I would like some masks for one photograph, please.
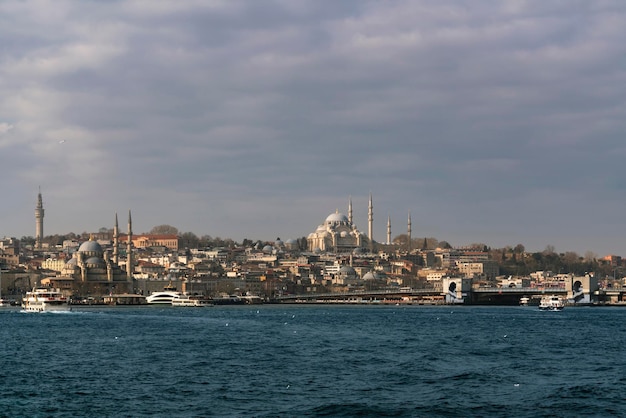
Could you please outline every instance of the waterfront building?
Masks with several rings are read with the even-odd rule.
[[[67,260],[59,258],[57,259],[49,258],[41,262],[41,268],[46,270],[50,270],[58,272],[62,271],[66,264]]]
[[[494,280],[499,273],[499,268],[498,264],[494,261],[482,261],[478,262],[457,262],[457,267],[460,273],[465,277],[480,277],[489,280]]]
[[[5,238],[0,241],[0,264],[8,268],[15,267],[20,263],[20,248],[19,241],[14,238]]]

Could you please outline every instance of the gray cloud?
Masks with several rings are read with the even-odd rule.
[[[375,238],[383,239],[387,214],[392,217],[394,234],[404,233],[407,211],[412,210],[418,235],[436,236],[459,246],[479,240],[495,246],[520,243],[541,251],[548,243],[561,250],[625,253],[617,231],[623,202],[624,111],[626,8],[620,1],[515,2],[365,1],[326,2],[312,1],[117,1],[6,1],[0,4],[0,89],[0,151],[6,172],[16,173],[1,182],[6,193],[25,207],[0,209],[7,222],[1,235],[33,235],[33,220],[26,208],[34,206],[37,186],[42,185],[46,207],[46,233],[91,230],[110,224],[115,211],[133,210],[138,232],[165,222],[200,234],[267,239],[305,236],[335,208],[345,210],[348,194],[359,201],[357,224],[365,229],[368,192],[375,196]]]

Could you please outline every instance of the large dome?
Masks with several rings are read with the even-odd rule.
[[[98,242],[91,240],[90,240],[81,244],[78,250],[80,252],[101,253],[103,252],[102,248]]]
[[[331,214],[326,218],[326,222],[329,223],[342,222],[348,223],[349,221],[347,217],[341,213],[337,212]]]

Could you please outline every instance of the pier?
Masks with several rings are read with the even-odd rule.
[[[459,296],[450,297],[450,293],[435,289],[417,289],[385,290],[333,293],[289,295],[280,296],[274,300],[278,303],[317,303],[340,304],[392,304],[425,305],[464,304],[475,305],[519,305],[521,297],[527,297],[531,301],[538,302],[542,295],[557,295],[566,298],[571,296],[566,288],[544,288],[530,287],[512,288],[490,287],[479,287],[464,292]],[[615,289],[609,292],[605,290],[598,290],[593,293],[595,297],[593,301],[593,305],[621,305],[622,297],[626,297],[626,289],[619,290]],[[613,300],[603,297],[605,294],[611,296]],[[591,303],[579,303],[588,305]]]

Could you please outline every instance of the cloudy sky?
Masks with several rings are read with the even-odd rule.
[[[201,235],[268,240],[305,237],[337,209],[346,214],[348,198],[352,196],[355,224],[367,232],[367,205],[370,192],[374,203],[374,240],[385,241],[387,217],[391,217],[393,237],[406,232],[407,213],[411,212],[414,237],[434,237],[459,247],[479,241],[493,247],[522,244],[530,251],[541,251],[551,244],[558,251],[626,255],[626,3],[621,0],[471,0],[376,0],[201,0],[195,1],[135,0],[100,1],[4,0],[0,3],[0,178],[0,236],[34,236],[34,210],[40,186],[45,206],[45,234],[91,231],[112,226],[117,212],[124,232],[128,209],[132,210],[134,232],[144,232],[164,223]]]

